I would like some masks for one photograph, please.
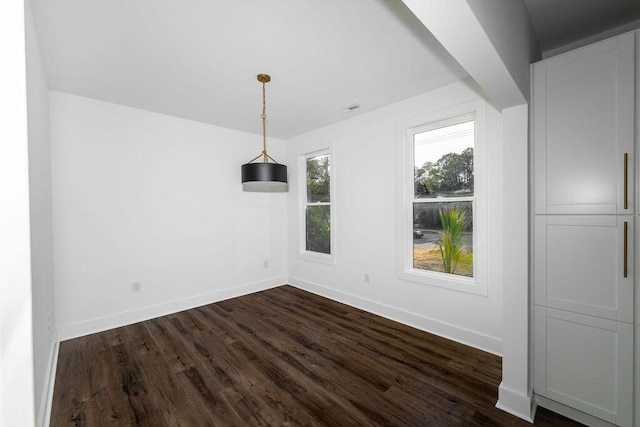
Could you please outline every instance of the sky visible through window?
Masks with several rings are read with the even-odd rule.
[[[467,148],[474,146],[474,121],[472,120],[467,122],[426,131],[414,135],[415,150],[414,154],[415,166],[420,169],[426,162],[436,163],[443,155],[450,153],[455,153],[460,154]]]

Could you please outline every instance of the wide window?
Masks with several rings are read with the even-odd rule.
[[[301,224],[303,225],[301,247],[301,252],[316,260],[327,261],[332,261],[332,226],[331,177],[332,173],[331,166],[331,158],[329,150],[325,150],[301,156],[302,176],[304,180],[302,187],[304,191],[301,195]]]
[[[406,127],[401,153],[401,164],[403,192],[399,226],[399,273],[402,278],[423,283],[481,294],[486,294],[487,253],[486,146],[486,105],[480,101],[429,115],[423,121]]]

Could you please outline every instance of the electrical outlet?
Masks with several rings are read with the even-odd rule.
[[[269,260],[264,260],[263,264],[264,268],[269,268]]]
[[[132,282],[132,292],[140,292],[141,290],[141,282],[139,281],[134,281],[136,282]]]
[[[370,275],[368,273],[364,273],[364,283],[370,283]]]

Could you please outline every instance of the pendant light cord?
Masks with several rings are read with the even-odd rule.
[[[265,74],[258,75],[258,79],[262,84],[262,114],[261,114],[263,133],[263,149],[261,153],[257,156],[248,162],[249,163],[253,162],[261,157],[263,158],[263,162],[268,163],[270,159],[273,163],[278,164],[278,162],[270,156],[268,155],[266,147],[266,83],[270,81],[270,76]]]
[[[268,157],[266,149],[266,83],[264,80],[262,83],[263,107],[261,116],[262,120],[263,136],[263,153],[264,163],[268,162]]]

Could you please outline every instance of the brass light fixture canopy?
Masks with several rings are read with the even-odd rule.
[[[270,82],[271,78],[268,74],[257,74],[257,80],[262,83],[263,107],[261,118],[263,130],[263,149],[261,153],[245,164],[241,166],[243,191],[260,192],[285,192],[288,190],[287,177],[287,169],[286,165],[280,164],[268,155],[266,148],[266,83]],[[262,157],[262,162],[254,162]]]
[[[271,78],[268,74],[258,74],[257,77],[257,79],[259,82],[266,83],[270,82]]]

